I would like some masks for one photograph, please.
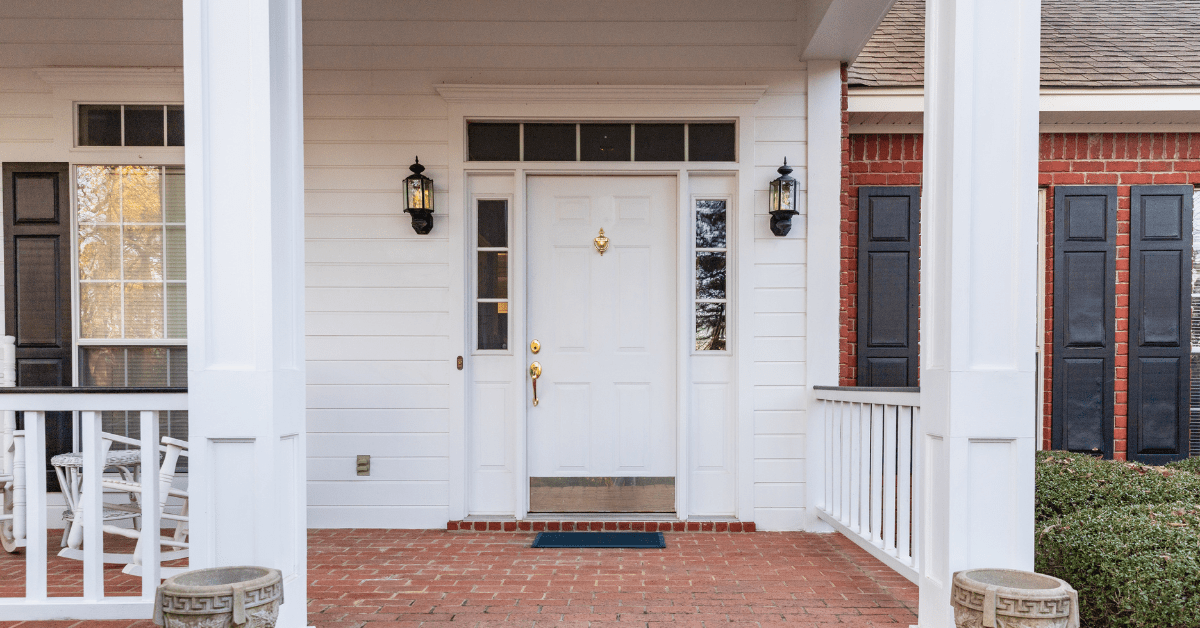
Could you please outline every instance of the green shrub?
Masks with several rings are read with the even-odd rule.
[[[1037,537],[1036,570],[1065,580],[1078,590],[1080,598],[1081,624],[1090,628],[1179,628],[1200,626],[1200,505],[1198,500],[1168,504],[1132,505],[1078,511],[1056,519],[1039,528]]]
[[[1056,451],[1038,452],[1036,470],[1036,518],[1039,524],[1081,509],[1091,509],[1136,504],[1149,504],[1182,501],[1200,501],[1200,475],[1181,472],[1177,470],[1119,461],[1107,461],[1087,455]]]
[[[1174,471],[1195,473],[1196,474],[1200,474],[1200,456],[1196,456],[1167,464],[1166,467]]]

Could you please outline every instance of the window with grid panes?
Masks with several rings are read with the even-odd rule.
[[[76,166],[76,210],[78,270],[78,381],[80,386],[150,388],[187,386],[185,210],[183,168],[159,166]],[[103,430],[138,438],[139,417],[137,412],[104,412],[102,420]],[[187,440],[187,411],[160,412],[161,435]]]

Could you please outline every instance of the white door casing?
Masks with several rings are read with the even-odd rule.
[[[532,407],[532,388],[526,378],[528,429],[528,473],[529,477],[644,476],[676,476],[677,376],[676,242],[677,184],[674,176],[529,176],[527,185],[528,297],[527,338],[540,340],[541,351],[535,356],[525,347],[526,363],[537,359],[544,370],[538,382],[539,406]],[[610,243],[602,256],[593,242],[602,227]]]

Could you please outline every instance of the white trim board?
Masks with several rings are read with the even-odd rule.
[[[655,103],[756,104],[769,88],[763,85],[743,86],[726,86],[610,85],[498,85],[444,84],[435,86],[436,91],[449,103]]]
[[[1179,112],[1200,110],[1200,88],[1072,89],[1053,88],[1041,90],[1039,101],[1041,112],[1085,112],[1130,111]],[[924,99],[923,88],[854,88],[849,90],[848,112],[920,112],[924,110]]]
[[[183,69],[179,67],[147,68],[106,68],[84,67],[63,67],[61,68],[39,68],[34,71],[43,81],[54,87],[78,85],[103,85],[174,87],[183,88]]]
[[[1158,124],[1154,123],[1140,124],[1076,124],[1063,123],[1059,124],[1042,124],[1039,128],[1040,133],[1200,133],[1200,124]],[[894,125],[882,124],[851,124],[849,131],[851,135],[880,134],[920,134],[924,132],[923,124],[898,124]]]

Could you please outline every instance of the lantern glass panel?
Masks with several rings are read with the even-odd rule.
[[[780,199],[779,209],[785,211],[791,211],[795,209],[795,205],[794,198],[795,194],[794,189],[794,181],[785,180],[781,182]]]
[[[406,181],[408,188],[407,200],[409,209],[433,209],[432,194],[432,181],[422,178],[411,178]]]

